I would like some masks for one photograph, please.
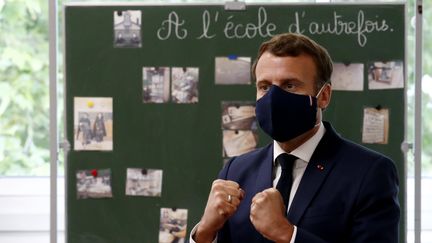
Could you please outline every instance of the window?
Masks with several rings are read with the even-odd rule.
[[[49,125],[48,54],[48,25],[47,2],[42,0],[32,1],[8,1],[0,0],[0,50],[0,74],[0,176],[47,176],[49,172]]]

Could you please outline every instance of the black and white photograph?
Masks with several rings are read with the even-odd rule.
[[[161,208],[160,215],[159,239],[159,243],[184,243],[185,241],[187,229],[188,209],[168,208]]]
[[[364,91],[364,64],[360,63],[333,63],[333,72],[331,76],[331,80],[332,90],[343,91]]]
[[[231,157],[238,156],[251,151],[257,147],[258,141],[258,134],[256,130],[223,130],[223,157]]]
[[[143,73],[143,103],[165,103],[169,102],[170,92],[169,94],[170,88],[170,67],[143,67],[142,71]]]
[[[112,198],[111,179],[111,169],[94,169],[92,170],[80,170],[76,172],[76,176],[77,182],[76,181],[77,191],[77,199],[98,198]]]
[[[123,48],[138,48],[142,46],[141,29],[141,10],[126,10],[124,11],[114,11],[114,47]]]
[[[388,62],[375,62],[369,63],[368,68],[368,83],[369,87],[368,88],[372,90],[377,89],[395,89],[404,87],[404,65],[402,61],[390,61]]]
[[[106,151],[113,151],[113,114],[112,105],[113,101],[112,98],[98,97],[74,97],[74,150]]]
[[[126,195],[133,196],[141,196],[160,197],[162,190],[162,179],[163,171],[158,169],[129,168],[127,170],[126,193]]]
[[[215,83],[223,85],[246,84],[251,84],[251,57],[245,57],[230,56],[226,57],[215,57]]]
[[[256,118],[255,111],[255,102],[239,101],[238,102],[232,101],[222,101],[222,129],[229,130],[256,130],[257,128]]]
[[[171,98],[172,102],[177,103],[198,103],[198,90],[199,72],[199,68],[189,67],[173,67],[171,70],[172,74],[171,79]]]

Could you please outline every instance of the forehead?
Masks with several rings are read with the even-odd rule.
[[[305,54],[301,54],[295,57],[293,56],[276,56],[268,52],[264,52],[259,59],[257,63],[255,73],[257,82],[264,80],[274,83],[274,81],[279,81],[287,79],[297,79],[301,81],[309,83],[309,82],[313,83],[316,79],[317,69],[315,63],[313,59],[310,55]]]

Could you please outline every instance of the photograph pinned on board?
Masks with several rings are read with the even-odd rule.
[[[170,67],[142,67],[143,77],[143,103],[165,103],[169,101],[169,97],[170,93],[169,92],[170,88],[169,84],[170,80],[169,72],[170,74]]]
[[[177,103],[198,103],[198,90],[199,72],[199,68],[189,67],[173,67],[171,70],[171,98],[172,102]]]
[[[251,84],[251,57],[240,57],[233,55],[225,57],[215,57],[215,84],[229,85],[242,84]]]
[[[158,243],[183,243],[185,242],[187,227],[188,211],[187,209],[169,208],[161,208],[160,215],[159,239]]]
[[[389,109],[378,106],[379,107],[373,108],[375,107],[370,107],[364,108],[363,118],[362,139],[362,143],[373,144],[388,144],[389,116]]]
[[[364,91],[364,64],[360,63],[352,63],[348,64],[342,63],[333,63],[333,72],[331,76],[331,82],[332,90],[345,91]]]
[[[222,104],[222,129],[229,130],[256,130],[257,128],[255,110],[255,102],[239,101],[224,101],[220,104]]]
[[[126,195],[135,196],[143,196],[160,197],[162,189],[162,179],[163,171],[158,169],[129,168],[127,168],[126,191]]]
[[[231,157],[238,156],[251,151],[257,147],[258,141],[258,134],[256,130],[223,130],[223,157]]]
[[[121,48],[138,48],[142,46],[141,29],[141,10],[126,10],[124,11],[114,11],[114,47]]]
[[[111,169],[94,169],[92,170],[77,170],[76,175],[77,183],[76,181],[77,191],[77,199],[98,198],[112,198],[111,179]]]
[[[113,151],[113,99],[105,97],[74,97],[74,150],[107,151]]]
[[[368,87],[370,90],[381,89],[395,89],[404,87],[404,63],[401,61],[392,61],[388,62],[373,62],[368,64]]]

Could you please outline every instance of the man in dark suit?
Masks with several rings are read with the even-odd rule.
[[[305,36],[291,33],[276,36],[262,44],[252,71],[256,78],[257,94],[256,115],[261,128],[275,141],[264,147],[230,160],[219,174],[219,178],[213,182],[208,201],[203,216],[192,232],[191,240],[198,243],[215,241],[243,243],[264,242],[310,243],[327,242],[336,243],[341,242],[358,243],[381,242],[398,243],[398,227],[400,212],[397,196],[398,192],[398,179],[394,164],[389,158],[347,140],[338,135],[329,123],[322,121],[321,112],[330,104],[332,62],[326,50]]]

